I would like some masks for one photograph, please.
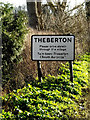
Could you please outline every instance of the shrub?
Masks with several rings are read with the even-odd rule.
[[[18,11],[17,14],[14,14],[13,11],[14,10],[11,4],[7,3],[9,4],[0,3],[1,7],[2,14],[1,18],[2,16],[2,44],[3,48],[2,51],[3,55],[2,62],[3,67],[2,72],[3,72],[2,76],[3,82],[4,85],[6,81],[7,82],[10,78],[10,74],[12,74],[13,66],[14,63],[18,63],[21,59],[21,56],[20,55],[23,49],[24,40],[26,32],[26,26],[27,20],[26,13],[23,11]]]

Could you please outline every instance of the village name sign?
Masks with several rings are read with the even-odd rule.
[[[37,61],[38,71],[38,77],[40,82],[42,77],[41,66],[41,62],[39,61],[51,61],[49,60],[54,61],[64,61],[62,60],[67,61],[69,61],[70,69],[70,79],[73,83],[73,71],[72,62],[75,58],[75,37],[72,35],[33,35],[31,38],[31,59],[35,61]]]
[[[48,60],[46,61],[51,60],[64,60],[66,61],[69,60],[67,61],[72,60],[72,62],[75,58],[75,37],[71,35],[60,36],[58,35],[33,35],[31,39],[32,53],[31,51],[32,55],[32,60]]]

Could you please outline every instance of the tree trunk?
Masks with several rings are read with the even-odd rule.
[[[37,2],[37,13],[38,19],[39,29],[43,29],[43,27],[42,16],[41,3],[42,2]]]
[[[30,27],[35,28],[35,30],[38,24],[38,19],[36,13],[36,9],[35,2],[27,2],[27,9],[29,17],[29,23]]]

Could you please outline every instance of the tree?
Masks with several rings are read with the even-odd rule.
[[[43,29],[42,15],[42,11],[41,7],[42,9],[41,2],[42,1],[38,2],[38,0],[35,1],[37,2],[33,1],[35,2],[27,2],[27,9],[29,17],[29,23],[30,27],[35,28],[36,30],[37,26],[41,29]],[[67,0],[65,3],[64,0],[61,4],[60,0],[57,2],[56,1],[54,5],[52,1],[48,2],[47,0],[47,4],[44,6],[48,5],[46,6],[49,6],[52,12],[55,16],[58,14],[58,11],[61,11],[61,17],[66,7]]]
[[[30,27],[35,28],[36,28],[36,27],[38,24],[38,20],[36,12],[36,9],[35,2],[27,2],[27,9],[29,17],[29,23]]]
[[[43,26],[42,15],[41,2],[37,2],[37,11],[38,21],[38,25],[40,29],[43,29]]]
[[[29,23],[30,27],[35,28],[36,29],[38,25],[40,25],[42,23],[41,16],[41,2],[37,2],[38,1],[36,0],[36,2],[31,2],[27,2],[27,9],[29,17]]]

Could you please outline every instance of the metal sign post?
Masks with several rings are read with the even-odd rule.
[[[69,66],[70,64],[69,68],[70,66],[70,81],[73,82],[73,68],[72,61],[69,61]]]
[[[39,61],[37,61],[38,73],[38,77],[40,83],[42,79],[42,77],[41,66],[41,62]]]

